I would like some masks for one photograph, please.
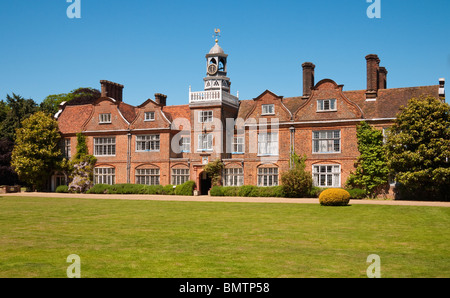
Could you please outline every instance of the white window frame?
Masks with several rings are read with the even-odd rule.
[[[178,169],[172,169],[172,185],[179,185],[184,183],[185,182],[190,180],[190,170],[187,168],[180,168]]]
[[[312,153],[317,154],[330,154],[341,153],[341,130],[321,130],[319,131],[312,131]],[[340,150],[336,150],[336,146],[338,146]]]
[[[319,187],[341,187],[341,165],[337,164],[312,164],[313,185]]]
[[[106,124],[111,123],[111,113],[100,113],[99,116],[99,123],[102,124]]]
[[[208,133],[204,134],[199,134],[198,137],[198,151],[212,151],[213,149],[213,134],[211,133]]]
[[[136,184],[155,185],[160,185],[160,169],[158,168],[143,168],[141,169],[136,169],[135,172],[135,182]]]
[[[160,150],[160,135],[158,134],[153,134],[151,135],[136,135],[136,152],[159,152]]]
[[[279,154],[279,136],[278,132],[266,132],[264,133],[258,133],[258,156],[275,156]]]
[[[274,104],[263,104],[262,107],[262,114],[260,115],[274,115],[275,113],[275,109]]]
[[[94,168],[94,184],[107,184],[111,185],[115,184],[115,168],[107,167],[98,167]]]
[[[198,122],[201,123],[209,123],[213,121],[213,110],[207,110],[203,111],[199,111],[198,114]]]
[[[179,143],[181,152],[189,153],[190,152],[191,144],[190,136],[181,136]]]
[[[333,111],[337,111],[337,103],[336,99],[320,99],[322,100],[317,100],[317,112],[324,112]]]
[[[144,121],[154,121],[155,119],[155,112],[153,111],[147,111],[149,112],[145,112],[144,115]]]
[[[233,137],[232,149],[233,149],[232,153],[235,154],[244,154],[245,152],[245,140],[243,136],[239,136],[241,137]]]
[[[242,167],[240,168],[225,168],[223,171],[223,185],[226,186],[240,186],[244,185],[244,172]]]
[[[116,138],[114,137],[94,137],[94,156],[115,156],[116,154]]]
[[[258,170],[257,174],[258,178],[257,185],[263,187],[278,186],[279,182],[279,178],[278,167],[259,167]]]

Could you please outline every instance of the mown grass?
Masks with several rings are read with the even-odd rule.
[[[450,277],[450,208],[435,207],[357,205],[342,207],[328,207],[312,204],[285,204],[152,201],[4,197],[0,199],[0,277],[66,277],[67,256],[74,253],[81,257],[81,277],[302,277],[366,277],[367,255],[378,254],[381,259],[381,277]]]

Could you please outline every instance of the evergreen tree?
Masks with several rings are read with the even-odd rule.
[[[450,200],[450,105],[431,96],[411,99],[406,107],[402,108],[388,134],[387,139],[387,153],[389,166],[395,176],[397,182],[401,184],[402,188],[410,199],[415,198],[422,200]]]

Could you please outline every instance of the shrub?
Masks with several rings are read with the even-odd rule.
[[[343,189],[335,188],[331,188],[323,191],[321,193],[319,197],[319,201],[321,205],[328,206],[343,206],[348,205],[350,199],[350,195],[349,192]]]
[[[248,197],[249,195],[256,186],[250,185],[243,185],[245,186],[241,186],[238,193],[238,196],[244,197]]]
[[[56,188],[55,192],[60,193],[68,193],[69,191],[68,186],[66,185],[60,185]]]
[[[210,195],[213,196],[224,196],[224,187],[220,186],[213,186],[210,190]]]
[[[232,186],[227,186],[222,188],[223,192],[223,196],[238,196],[239,194],[240,187]]]
[[[145,194],[162,194],[163,192],[163,186],[159,185],[144,185],[140,193]]]
[[[175,189],[175,194],[178,195],[192,196],[193,195],[193,191],[195,187],[195,182],[191,180],[190,181],[186,181],[186,182],[180,185],[177,185]]]
[[[367,193],[365,189],[355,188],[351,188],[353,189],[347,189],[350,195],[350,199],[364,199],[367,195]]]
[[[286,172],[282,173],[281,178],[284,196],[292,198],[298,198],[309,197],[311,190],[313,186],[311,173],[305,170],[306,166],[305,164],[306,156],[300,158],[294,153],[292,153],[290,159],[291,157],[292,168]]]
[[[173,195],[175,194],[174,185],[168,184],[163,187],[162,194],[167,195]]]
[[[111,185],[103,184],[97,184],[95,185],[86,192],[89,194],[104,194],[108,193],[109,189],[110,189]]]

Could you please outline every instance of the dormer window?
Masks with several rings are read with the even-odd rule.
[[[273,115],[274,113],[274,104],[263,104],[262,107],[262,115]]]
[[[155,119],[155,112],[151,111],[153,112],[145,112],[145,117],[144,121],[154,121]]]
[[[99,123],[111,123],[111,113],[101,113],[103,114],[99,114]]]
[[[326,99],[322,100],[318,100],[317,103],[317,111],[335,111],[337,110],[336,105],[336,99]]]

